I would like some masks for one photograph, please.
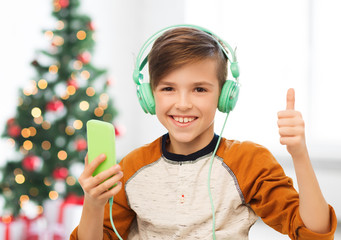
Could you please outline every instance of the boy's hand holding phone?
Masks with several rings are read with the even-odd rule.
[[[119,181],[123,175],[120,165],[117,164],[102,172],[97,174],[96,176],[92,176],[95,169],[107,158],[103,153],[97,157],[90,163],[88,163],[88,154],[85,158],[85,167],[83,172],[78,180],[80,184],[83,189],[85,197],[85,202],[89,203],[93,206],[104,207],[108,199],[113,196],[117,194],[120,190],[122,185]],[[116,184],[116,186],[112,188],[111,187]]]

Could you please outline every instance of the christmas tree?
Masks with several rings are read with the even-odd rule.
[[[52,44],[45,50],[39,50],[39,55],[31,62],[36,71],[36,75],[29,88],[20,89],[18,103],[15,116],[7,121],[2,137],[8,138],[15,147],[17,153],[13,159],[8,159],[2,170],[2,175],[0,193],[4,198],[6,211],[15,216],[19,214],[22,207],[28,202],[35,203],[39,213],[43,212],[42,202],[49,199],[65,198],[71,194],[82,195],[83,191],[77,181],[76,172],[83,168],[84,158],[87,152],[86,133],[86,122],[91,119],[97,119],[112,123],[117,113],[107,92],[110,82],[106,76],[106,71],[95,67],[91,62],[94,44],[94,26],[89,16],[79,13],[79,0],[53,0],[53,14],[57,21],[55,29],[43,30],[44,34]]]

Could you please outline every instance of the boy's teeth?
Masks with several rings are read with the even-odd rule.
[[[182,118],[184,117],[175,117],[174,115],[173,119],[178,122],[183,123],[185,123],[193,121],[195,118],[193,117],[189,117],[191,118],[187,117]]]

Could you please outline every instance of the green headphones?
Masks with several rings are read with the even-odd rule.
[[[176,25],[165,28],[157,32],[153,35],[145,42],[140,51],[137,57],[135,68],[133,74],[133,79],[136,85],[137,89],[137,96],[140,104],[145,113],[155,114],[155,101],[152,92],[150,84],[151,83],[143,82],[143,75],[141,72],[148,61],[148,54],[141,63],[142,56],[150,44],[156,40],[162,33],[170,29],[180,27],[185,27],[194,28],[205,32],[213,36],[218,39],[229,49],[230,56],[224,47],[217,40],[217,42],[227,58],[230,63],[230,68],[232,75],[235,80],[226,80],[221,91],[219,98],[218,107],[219,111],[224,113],[228,113],[233,110],[236,104],[238,98],[239,92],[239,83],[238,79],[239,75],[239,68],[235,53],[235,52],[228,43],[219,38],[219,37],[208,30],[198,26],[184,24],[186,25]]]

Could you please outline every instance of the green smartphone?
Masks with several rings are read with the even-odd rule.
[[[110,123],[98,120],[89,120],[87,123],[87,133],[88,155],[88,162],[91,163],[95,158],[104,153],[106,156],[106,160],[97,167],[93,173],[93,177],[99,173],[108,169],[112,166],[116,164],[116,160],[115,137],[115,131],[114,126]]]

